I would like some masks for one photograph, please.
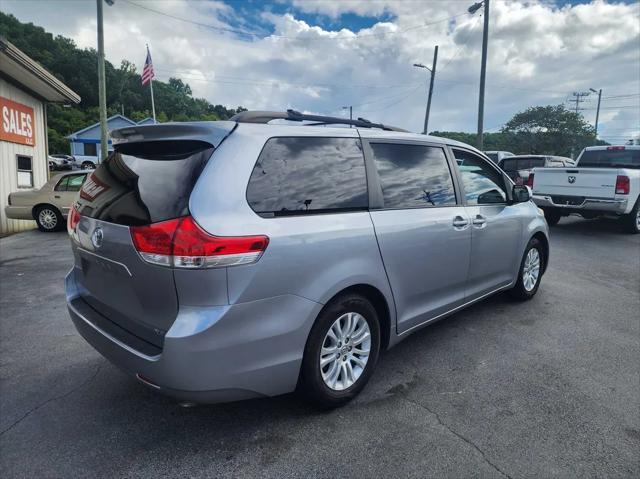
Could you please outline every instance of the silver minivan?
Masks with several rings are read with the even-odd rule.
[[[297,390],[319,406],[332,407],[346,403],[362,390],[374,370],[379,354],[420,328],[501,290],[523,301],[535,296],[549,259],[548,229],[542,213],[530,200],[528,187],[515,185],[495,164],[474,148],[451,140],[409,133],[386,125],[290,112],[243,112],[228,121],[133,126],[111,132],[115,150],[86,180],[67,219],[75,263],[65,280],[69,313],[80,334],[105,357],[148,386],[184,401],[204,403],[277,395]]]

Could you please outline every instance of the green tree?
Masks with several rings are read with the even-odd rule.
[[[69,153],[69,141],[65,137],[74,132],[98,121],[97,52],[93,49],[78,49],[73,40],[60,36],[54,36],[43,29],[30,23],[21,23],[16,17],[0,12],[0,33],[24,52],[43,66],[82,97],[80,105],[48,105],[47,111],[49,150],[53,153]],[[170,121],[209,120],[227,119],[244,108],[232,109],[219,105],[214,105],[205,99],[193,97],[191,87],[178,78],[170,78],[168,82],[154,80],[155,103],[157,120],[161,122]],[[137,122],[151,115],[150,86],[142,86],[141,77],[134,64],[124,59],[118,69],[109,62],[105,62],[107,107],[108,116],[121,112]]]
[[[582,115],[568,110],[562,105],[555,106],[543,106],[531,107],[524,111],[516,114],[513,118],[506,123],[502,129],[502,133],[510,135],[514,146],[514,150],[520,153],[533,154],[555,154],[565,156],[575,155],[586,146],[593,145],[596,137],[594,128],[586,122]]]

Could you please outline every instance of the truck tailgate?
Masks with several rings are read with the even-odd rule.
[[[615,188],[618,169],[588,168],[536,168],[534,171],[533,194],[544,195],[555,195],[610,199],[615,198]]]

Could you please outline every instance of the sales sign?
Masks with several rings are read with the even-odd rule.
[[[0,113],[1,117],[0,126],[0,140],[31,146],[35,146],[35,118],[33,108],[10,100],[0,96]]]

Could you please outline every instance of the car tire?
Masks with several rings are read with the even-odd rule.
[[[89,161],[84,161],[86,162],[82,162],[81,167],[83,169],[94,169],[96,168],[95,164]]]
[[[560,220],[562,216],[558,210],[547,208],[543,208],[545,218],[549,226],[553,226],[557,225]]]
[[[509,293],[513,299],[524,301],[532,299],[535,295],[539,287],[545,267],[545,252],[543,244],[537,238],[532,238],[525,249],[521,262],[516,283]]]
[[[636,201],[636,202],[631,212],[625,215],[621,218],[624,228],[627,232],[632,234],[636,234],[640,233],[640,199]]]
[[[380,326],[377,312],[369,300],[359,294],[347,294],[334,299],[323,308],[311,330],[305,348],[298,387],[298,391],[310,402],[319,408],[326,409],[340,407],[356,397],[366,385],[375,368],[380,350]],[[368,355],[359,354],[366,351],[368,346]]]
[[[53,232],[61,230],[64,225],[64,220],[62,215],[58,209],[51,205],[42,205],[35,209],[34,214],[34,220],[35,220],[39,230],[45,232]]]

